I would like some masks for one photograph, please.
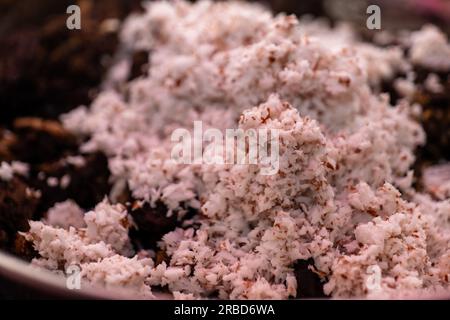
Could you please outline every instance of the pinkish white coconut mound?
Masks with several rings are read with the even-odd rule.
[[[293,268],[295,261],[313,259],[316,271],[323,280],[325,293],[335,297],[404,297],[449,292],[450,254],[450,206],[447,199],[436,200],[413,189],[414,150],[426,140],[421,126],[413,119],[417,109],[403,101],[397,106],[390,106],[387,96],[375,93],[372,88],[399,70],[408,71],[411,65],[398,47],[380,48],[359,42],[349,29],[343,26],[331,29],[322,23],[299,21],[293,16],[274,16],[258,5],[235,2],[199,2],[195,4],[178,1],[145,3],[146,13],[129,17],[122,27],[122,46],[128,50],[147,50],[151,56],[148,75],[129,82],[120,77],[106,80],[105,89],[89,107],[81,107],[63,117],[64,125],[73,133],[90,138],[82,147],[83,152],[102,151],[107,155],[116,187],[128,186],[135,198],[153,205],[158,201],[167,205],[169,215],[184,216],[187,206],[198,211],[200,226],[175,230],[165,235],[159,244],[170,259],[157,265],[134,255],[128,236],[127,214],[121,206],[103,202],[84,216],[84,222],[70,227],[56,223],[32,222],[28,236],[41,256],[34,263],[52,270],[75,263],[80,265],[85,281],[106,286],[123,286],[149,296],[152,286],[166,287],[179,299],[218,297],[224,299],[285,299],[297,296],[300,287]],[[192,131],[194,121],[202,121],[204,128],[231,129],[276,129],[279,133],[279,169],[275,175],[262,175],[263,166],[255,164],[191,165],[171,162],[171,133],[180,127]],[[418,43],[431,41],[439,58],[439,66],[444,65],[448,44],[429,29],[415,33],[412,59],[428,65],[431,58],[423,59]],[[67,202],[50,210],[65,210],[78,217],[80,212]],[[112,69],[127,67],[120,63]],[[112,74],[127,74],[116,70]]]

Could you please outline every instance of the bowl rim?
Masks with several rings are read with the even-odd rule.
[[[144,300],[145,298],[135,293],[128,290],[117,288],[113,290],[109,290],[103,287],[91,285],[84,283],[81,289],[68,289],[66,283],[66,279],[52,272],[33,265],[28,262],[1,250],[0,251],[0,274],[8,279],[34,289],[41,290],[45,285],[45,291],[50,293],[59,298],[68,299],[110,300]],[[416,297],[405,298],[405,300],[415,299],[432,300],[450,300],[450,292],[422,297]],[[168,293],[156,292],[152,292],[154,296],[153,300],[173,300],[173,296]],[[347,300],[364,300],[364,298],[352,298]]]
[[[145,298],[128,290],[119,288],[112,290],[98,286],[91,285],[83,283],[81,289],[68,289],[66,282],[66,278],[39,267],[33,265],[26,261],[1,250],[0,251],[0,275],[11,281],[40,291],[44,291],[61,298],[74,299],[112,300],[141,300]],[[169,294],[157,292],[153,292],[154,299],[159,300],[170,300],[174,298]]]

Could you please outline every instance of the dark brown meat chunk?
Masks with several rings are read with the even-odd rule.
[[[413,101],[422,105],[423,111],[420,121],[422,124],[427,136],[427,143],[423,148],[419,150],[419,157],[424,160],[436,163],[444,159],[450,160],[450,74],[447,72],[437,72],[416,66],[415,71],[417,78],[418,88]],[[442,93],[430,92],[423,84],[430,74],[435,74],[438,78],[443,87]]]
[[[131,80],[144,75],[147,74],[146,68],[148,67],[149,59],[149,53],[145,51],[138,51],[132,54],[132,64],[130,72],[130,75],[128,80]]]
[[[33,168],[31,173],[30,184],[35,188],[42,191],[42,196],[38,210],[38,218],[56,203],[71,199],[75,201],[79,206],[85,209],[90,209],[100,202],[109,194],[110,190],[109,178],[110,174],[106,157],[102,153],[84,154],[85,165],[79,167],[62,160],[42,164]],[[68,185],[66,186],[59,184],[55,186],[48,184],[48,178],[57,178],[60,183],[64,177],[68,177]]]
[[[14,241],[14,245],[12,249],[12,252],[23,259],[30,261],[34,258],[38,257],[39,253],[34,249],[32,242],[27,241],[24,236],[19,233],[16,233]]]
[[[142,206],[135,203],[129,206],[129,212],[137,226],[137,229],[131,230],[130,236],[135,240],[137,247],[150,248],[154,249],[156,246],[156,242],[161,240],[161,237],[165,234],[175,229],[177,225],[177,214],[173,213],[170,217],[167,217],[168,208],[161,202],[157,202],[153,209],[147,202]]]
[[[63,154],[76,151],[78,146],[76,138],[66,130],[65,130],[59,122],[51,120],[45,120],[38,118],[19,118],[14,121],[13,128],[15,134],[17,138],[15,142],[10,148],[15,160],[19,160],[27,163],[36,164],[54,160],[60,158]]]
[[[319,275],[311,270],[310,267],[314,268],[314,262],[312,258],[307,260],[299,260],[295,263],[294,267],[294,271],[297,282],[297,298],[325,298],[326,296],[323,291],[323,284]]]
[[[61,114],[82,104],[88,104],[92,97],[92,89],[98,87],[108,68],[118,45],[118,32],[104,27],[103,22],[110,18],[124,19],[130,12],[141,10],[141,0],[115,0],[111,1],[79,0],[74,1],[66,0],[23,0],[0,3],[0,106],[0,123],[8,123],[17,116],[37,116],[45,118],[56,118]],[[67,7],[75,4],[81,7],[82,25],[81,30],[70,30],[66,27]]]
[[[10,250],[14,245],[15,238],[17,231],[27,231],[29,227],[28,221],[33,217],[39,201],[38,197],[23,181],[16,177],[8,181],[0,180],[0,247],[2,247]]]
[[[4,128],[0,128],[0,162],[3,161],[9,162],[13,160],[15,158],[14,157],[12,153],[12,148],[17,142],[17,137],[13,133],[8,130]]]

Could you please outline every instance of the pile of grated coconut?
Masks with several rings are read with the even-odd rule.
[[[148,75],[128,82],[126,56],[113,67],[102,91],[89,108],[81,107],[63,117],[63,124],[76,135],[90,137],[82,147],[83,152],[103,151],[107,156],[116,187],[127,183],[134,198],[152,204],[161,201],[168,207],[168,214],[184,215],[187,207],[197,209],[199,227],[187,226],[166,234],[159,245],[168,254],[169,262],[158,263],[133,251],[128,234],[132,221],[124,207],[106,200],[82,217],[75,203],[68,202],[51,209],[50,219],[32,222],[27,236],[41,256],[32,263],[53,270],[73,264],[81,265],[83,278],[89,283],[130,288],[147,297],[152,297],[152,286],[167,287],[177,300],[216,297],[223,299],[285,299],[296,296],[303,280],[295,278],[293,266],[297,260],[313,259],[316,272],[323,278],[325,294],[335,297],[401,298],[433,295],[449,291],[450,257],[450,199],[438,201],[426,194],[418,193],[412,186],[415,148],[425,142],[424,132],[414,118],[421,109],[402,100],[397,106],[391,106],[387,95],[376,93],[375,89],[382,80],[411,69],[411,62],[398,47],[383,48],[360,42],[347,26],[331,28],[319,21],[299,21],[295,16],[273,15],[259,5],[236,2],[214,3],[203,0],[195,4],[177,1],[145,3],[146,13],[130,16],[125,22],[121,32],[123,51],[146,50],[150,56]],[[260,165],[184,165],[171,162],[171,134],[177,127],[192,130],[194,121],[203,121],[203,128],[277,129],[280,133],[280,170],[274,175],[262,175]],[[450,56],[441,54],[450,47],[446,42],[431,53],[439,55],[438,65],[447,68]],[[74,222],[72,226],[54,218],[59,210],[76,215],[62,220]],[[436,28],[426,27],[424,37],[431,33],[429,41],[443,36]],[[412,48],[413,60],[421,59],[421,50]],[[414,37],[416,43],[423,43],[419,30]],[[370,286],[375,276],[379,277],[375,286]]]

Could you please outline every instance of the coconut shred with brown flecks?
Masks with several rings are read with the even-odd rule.
[[[90,137],[81,147],[83,152],[101,151],[107,155],[116,189],[128,186],[134,198],[153,206],[160,201],[166,205],[168,215],[186,216],[188,208],[195,210],[194,223],[187,223],[163,236],[158,246],[168,256],[162,263],[136,252],[130,243],[128,231],[133,222],[124,207],[106,200],[80,218],[79,209],[69,203],[50,210],[67,210],[76,214],[77,227],[52,223],[52,219],[31,222],[31,229],[26,235],[40,254],[32,263],[51,270],[78,264],[85,282],[106,287],[125,287],[152,299],[152,287],[165,287],[178,299],[217,298],[226,299],[286,299],[298,296],[302,280],[294,276],[295,261],[313,259],[315,272],[321,277],[324,293],[332,297],[405,298],[449,293],[450,255],[450,203],[448,199],[438,200],[413,188],[413,166],[416,148],[425,142],[424,131],[414,119],[421,109],[403,100],[393,107],[386,96],[373,90],[385,77],[410,70],[410,62],[396,46],[382,48],[360,42],[347,26],[338,26],[333,29],[318,21],[300,21],[294,16],[274,15],[258,5],[235,2],[212,3],[204,0],[194,4],[178,1],[145,3],[145,13],[131,16],[124,23],[121,34],[123,51],[146,50],[150,56],[147,75],[127,82],[127,64],[120,61],[112,69],[102,91],[90,107],[81,107],[63,116],[63,124],[76,135]],[[262,175],[260,165],[191,165],[171,163],[171,134],[177,127],[192,130],[194,121],[202,121],[204,128],[233,129],[277,129],[279,133],[279,171],[273,175]],[[411,53],[419,61],[423,54],[414,44],[441,39],[434,51],[440,60],[425,57],[424,64],[434,60],[442,68],[449,66],[448,41],[441,43],[443,35],[432,26],[414,34]]]

